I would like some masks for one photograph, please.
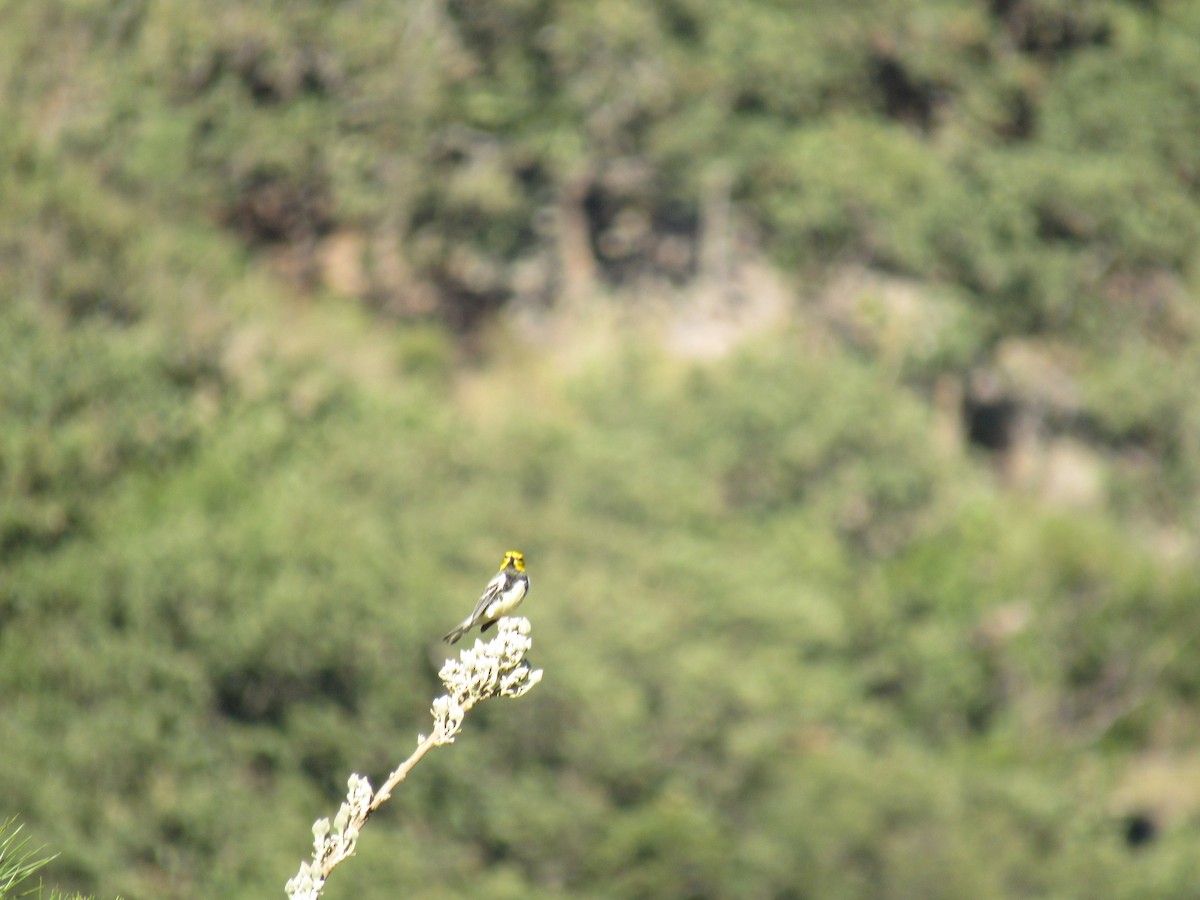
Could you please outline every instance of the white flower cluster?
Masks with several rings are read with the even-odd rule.
[[[302,863],[298,874],[286,883],[285,889],[291,900],[317,900],[324,885],[326,873],[341,860],[353,855],[361,827],[369,815],[373,798],[373,791],[368,779],[353,773],[349,778],[347,799],[341,806],[332,824],[328,818],[319,819],[313,825],[314,849],[312,861]]]
[[[523,658],[532,645],[530,622],[521,616],[499,619],[496,636],[486,643],[477,639],[474,647],[461,650],[458,659],[448,659],[439,674],[448,692],[433,701],[434,732],[428,737],[420,734],[416,751],[392,773],[376,794],[365,777],[355,774],[350,776],[347,796],[332,824],[328,819],[320,819],[313,825],[314,849],[312,860],[302,863],[296,876],[288,881],[285,889],[291,900],[318,900],[328,875],[336,865],[353,854],[361,828],[373,811],[389,798],[392,790],[407,776],[409,770],[434,746],[451,743],[461,729],[466,713],[479,701],[492,697],[520,697],[542,680],[543,670],[535,669]]]
[[[462,649],[458,659],[448,659],[438,674],[449,693],[434,700],[431,711],[435,722],[434,738],[437,744],[451,743],[461,728],[465,713],[479,701],[492,697],[520,697],[542,680],[543,670],[534,668],[523,658],[532,645],[529,620],[522,617],[501,618],[497,624],[497,635],[487,643],[477,639],[473,647]]]

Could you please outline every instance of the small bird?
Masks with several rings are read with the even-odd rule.
[[[485,632],[500,618],[514,611],[522,602],[529,589],[529,580],[526,570],[524,555],[518,551],[511,550],[506,552],[498,572],[488,584],[470,616],[444,636],[443,640],[450,644],[456,643],[465,633],[477,624],[482,623],[481,632]]]

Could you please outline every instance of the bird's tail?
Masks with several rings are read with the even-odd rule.
[[[467,630],[466,624],[457,626],[445,635],[442,639],[449,644],[454,644],[460,639]]]

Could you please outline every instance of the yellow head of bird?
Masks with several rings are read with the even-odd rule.
[[[511,565],[518,571],[525,572],[525,563],[523,553],[513,550],[506,551],[506,552],[500,568],[504,569]]]

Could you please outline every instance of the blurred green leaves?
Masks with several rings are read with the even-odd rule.
[[[387,772],[425,722],[442,633],[509,545],[529,554],[536,658],[547,682],[525,705],[492,712],[411,784],[329,896],[419,892],[429,896],[832,897],[1184,896],[1195,885],[1197,621],[1194,537],[1200,469],[1195,305],[1197,17],[1187,4],[949,3],[447,2],[187,6],[10,3],[0,51],[6,126],[0,147],[0,545],[0,792],[40,841],[63,851],[47,877],[104,896],[254,897],[279,888],[349,771]],[[734,253],[770,257],[802,281],[791,325],[705,364],[669,359],[636,324],[589,362],[558,368],[538,327],[485,327],[515,297],[526,314],[553,300],[571,210],[599,285],[692,283],[713,184],[727,185]],[[956,447],[966,400],[940,387],[968,384],[1016,342],[1051,361],[1052,387],[1032,365],[1015,396],[1036,437],[1085,444],[1099,475],[1088,506],[1051,509],[1009,471],[1016,463]],[[1153,837],[1133,847],[1129,820],[1152,822]],[[1167,773],[1157,782],[1133,777],[1151,758]]]

